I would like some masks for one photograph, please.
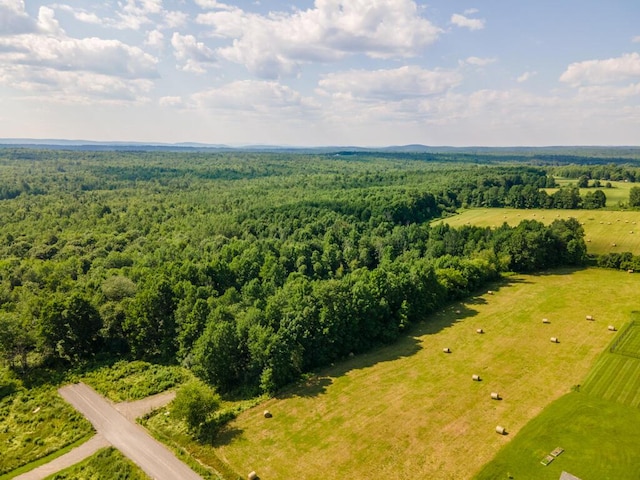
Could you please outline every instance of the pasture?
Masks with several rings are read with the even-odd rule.
[[[459,214],[433,223],[445,222],[453,227],[460,227],[467,224],[484,227],[497,227],[505,222],[510,225],[515,226],[523,220],[537,220],[547,225],[559,218],[575,218],[583,225],[588,253],[593,254],[599,254],[631,252],[635,255],[640,255],[640,211],[577,210],[550,210],[536,209],[526,210],[499,208],[492,209],[483,208],[464,211]]]
[[[616,334],[607,330],[609,324],[622,325],[637,306],[635,302],[640,277],[615,271],[588,269],[576,271],[555,271],[533,276],[515,276],[487,293],[450,306],[416,327],[408,336],[393,345],[349,359],[308,379],[305,383],[240,415],[218,439],[216,453],[235,471],[245,474],[254,470],[264,478],[313,480],[375,477],[388,479],[427,478],[472,478],[505,445],[544,408],[582,382],[598,356]],[[495,431],[497,424],[506,427],[507,435],[498,435]],[[491,400],[491,392],[500,392],[501,400]],[[264,409],[272,411],[273,418],[263,418]],[[596,321],[585,321],[586,314],[594,315]],[[474,373],[482,377],[480,382],[471,380]],[[549,337],[557,337],[560,343],[552,343]],[[442,353],[448,346],[452,353]]]
[[[611,347],[605,350],[589,373],[583,385],[546,408],[539,416],[534,419],[477,475],[476,480],[486,480],[505,477],[508,472],[514,479],[556,480],[562,471],[568,471],[581,478],[614,479],[625,479],[640,478],[640,464],[637,458],[637,446],[640,441],[640,359],[640,324],[631,323],[617,335]],[[546,467],[539,462],[559,445],[565,450]]]
[[[601,181],[602,187],[598,188],[604,192],[607,199],[606,206],[608,208],[617,208],[622,204],[628,204],[630,191],[633,186],[638,186],[638,184],[634,183],[619,181],[611,181],[611,188],[605,188],[606,181]],[[576,180],[560,178],[556,178],[556,183],[560,186],[576,185]],[[589,188],[583,188],[579,189],[581,197],[590,192],[594,192],[597,188],[591,187]],[[545,188],[548,194],[552,194],[558,190],[557,188]],[[592,180],[589,184],[593,184]]]
[[[509,474],[515,480],[557,480],[564,470],[582,479],[615,480],[640,478],[640,464],[636,453],[640,439],[640,409],[626,406],[580,392],[567,394],[549,406],[538,416],[524,427],[520,433],[476,476],[475,480],[507,479]],[[565,450],[546,467],[540,462],[558,446]]]

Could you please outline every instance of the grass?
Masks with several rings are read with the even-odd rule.
[[[514,226],[524,219],[540,221],[547,224],[558,218],[568,218],[573,217],[583,224],[588,253],[593,254],[599,254],[631,252],[635,255],[640,255],[640,211],[577,210],[548,210],[536,209],[526,210],[495,208],[496,209],[484,208],[465,211],[461,214],[437,221],[445,222],[456,228],[467,224],[485,227],[496,227],[505,222]]]
[[[600,358],[588,376],[582,388],[585,393],[610,401],[636,408],[640,407],[640,324],[633,324],[620,333],[624,335],[623,342],[613,351],[607,350]]]
[[[630,189],[638,184],[635,183],[619,181],[610,181],[612,188],[605,188],[604,186],[608,181],[601,181],[602,185],[599,189],[604,192],[607,200],[606,205],[607,208],[617,208],[622,204],[628,204],[630,192]],[[557,178],[556,183],[561,186],[576,185],[577,180]],[[584,197],[589,192],[593,193],[597,189],[593,187],[579,189],[580,195]],[[551,194],[558,190],[557,188],[555,189],[545,189],[547,193]],[[593,180],[588,183],[593,184]]]
[[[580,478],[604,480],[635,479],[640,477],[640,463],[636,454],[640,440],[640,410],[612,402],[581,392],[573,392],[564,396],[549,406],[533,420],[476,476],[474,480],[488,480],[512,478],[518,480],[557,480],[564,470]],[[540,461],[559,445],[566,450],[546,467]]]
[[[29,390],[22,389],[0,400],[0,443],[2,455],[0,455],[0,474],[4,474],[48,455],[89,435],[93,430],[92,426],[74,409],[58,396],[54,387],[43,386]]]
[[[6,387],[0,402],[0,475],[7,474],[7,478],[39,466],[41,459],[52,459],[66,452],[67,447],[89,437],[93,431],[92,425],[57,394],[57,387],[69,382],[84,381],[114,402],[136,400],[165,391],[182,383],[190,374],[182,367],[159,365],[141,361],[129,362],[121,361],[111,365],[88,367],[86,371],[64,372],[32,371],[26,383],[40,385],[29,389],[25,388],[22,380],[3,374],[2,382]]]
[[[87,459],[71,467],[46,478],[46,480],[147,480],[150,478],[132,462],[125,457],[116,449],[109,447],[99,451]]]
[[[295,478],[330,480],[373,476],[390,480],[413,478],[470,478],[543,409],[583,380],[596,359],[612,338],[608,324],[621,324],[637,306],[638,277],[615,271],[589,269],[578,271],[559,271],[537,276],[514,276],[507,284],[492,286],[495,295],[482,295],[451,306],[415,328],[412,335],[390,346],[351,359],[320,373],[306,383],[241,414],[219,438],[214,452],[236,472],[256,471],[262,478],[280,479]],[[509,434],[501,437],[494,430],[496,425],[505,426]],[[496,391],[502,395],[502,401],[490,400],[490,393]],[[265,419],[262,414],[264,408],[273,412],[273,418]],[[471,374],[480,374],[482,382],[472,382]],[[549,342],[551,336],[560,337],[559,345]],[[595,315],[596,321],[585,321],[585,314]],[[442,354],[443,347],[451,347],[452,354]],[[543,316],[552,320],[548,325],[541,323]],[[476,328],[483,328],[486,334],[476,334]],[[599,443],[607,442],[607,437],[600,437]]]
[[[104,366],[80,376],[82,381],[89,385],[101,394],[115,402],[138,400],[173,388],[184,382],[191,375],[184,367],[160,365],[141,361],[119,361],[112,365]]]

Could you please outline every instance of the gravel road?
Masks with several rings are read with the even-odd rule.
[[[202,478],[174,456],[174,454],[163,445],[154,439],[140,426],[129,420],[110,403],[85,384],[80,383],[63,387],[59,391],[60,395],[80,412],[92,423],[98,434],[136,464],[154,480],[202,480]]]

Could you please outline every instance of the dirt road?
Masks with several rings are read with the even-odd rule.
[[[59,391],[60,395],[86,417],[93,425],[96,430],[104,439],[139,466],[147,475],[156,480],[201,480],[203,479],[175,457],[173,453],[154,439],[140,426],[129,420],[111,404],[85,384],[80,383],[63,387]]]

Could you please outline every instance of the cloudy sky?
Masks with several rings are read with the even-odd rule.
[[[640,0],[291,0],[101,0],[0,0],[0,138],[57,138],[105,141],[196,142],[229,144],[344,145],[378,146],[417,143],[432,145],[640,145]]]

